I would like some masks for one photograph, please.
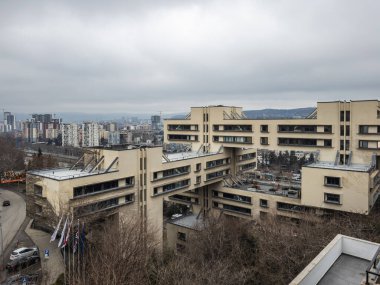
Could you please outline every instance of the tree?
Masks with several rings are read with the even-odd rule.
[[[24,154],[21,150],[16,147],[16,139],[9,135],[4,136],[0,136],[0,177],[6,171],[19,171],[25,169],[24,158]]]

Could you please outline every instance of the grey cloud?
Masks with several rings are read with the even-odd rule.
[[[380,90],[380,36],[380,24],[377,13],[380,9],[380,2],[376,1],[324,0],[314,1],[119,1],[17,1],[0,1],[0,107],[19,112],[51,111],[56,112],[77,111],[100,112],[175,112],[186,111],[191,105],[224,104],[240,105],[248,108],[313,106],[317,100],[357,99],[377,98]]]

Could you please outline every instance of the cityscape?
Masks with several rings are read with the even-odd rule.
[[[0,284],[97,285],[109,284],[174,285],[257,285],[276,284],[307,285],[380,284],[380,52],[380,40],[375,36],[380,28],[378,17],[379,3],[372,1],[318,1],[311,3],[299,1],[207,1],[85,2],[65,1],[61,3],[4,1],[0,6],[0,168]]]

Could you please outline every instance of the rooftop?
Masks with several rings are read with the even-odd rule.
[[[326,162],[318,161],[320,162],[315,162],[311,164],[305,166],[305,167],[320,168],[329,169],[340,170],[351,171],[364,172],[368,172],[372,169],[371,165],[365,164],[361,164],[341,165],[336,165],[332,162]]]
[[[74,169],[72,170],[68,168],[65,168],[61,169],[55,169],[41,170],[31,171],[28,173],[35,175],[56,180],[62,180],[71,179],[89,176],[106,173],[104,169],[104,171],[96,171],[89,173],[91,172],[85,171],[81,171],[81,169]],[[111,172],[113,171],[108,171]]]
[[[291,285],[308,285],[319,284],[323,285],[327,284],[331,285],[352,284],[364,284],[363,282],[366,278],[366,270],[368,270],[373,262],[378,257],[380,244],[375,243],[339,234],[320,252],[290,284]],[[369,274],[372,283],[374,275]]]
[[[193,214],[190,215],[182,216],[173,220],[169,220],[168,223],[187,228],[194,229],[200,229],[202,226],[203,228],[203,221],[204,221],[202,217],[198,217],[197,215]]]
[[[194,158],[199,157],[209,156],[214,155],[219,153],[217,152],[204,153],[192,152],[181,152],[177,153],[165,153],[162,159],[162,163],[169,162],[177,161],[181,160]],[[168,159],[167,161],[165,158],[165,157]]]
[[[268,194],[273,195],[281,196],[298,199],[300,198],[300,192],[301,188],[299,183],[288,183],[265,181],[256,180],[256,183],[246,183],[242,184],[226,185],[228,187],[243,190]]]

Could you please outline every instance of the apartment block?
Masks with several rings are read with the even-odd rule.
[[[92,147],[81,159],[84,166],[79,168],[75,165],[69,169],[30,172],[27,177],[28,214],[41,224],[49,222],[43,217],[50,215],[57,216],[64,212],[72,212],[79,217],[86,216],[90,220],[101,215],[117,218],[136,215],[142,218],[146,227],[151,226],[158,230],[157,237],[162,242],[163,212],[163,200],[188,205],[194,215],[203,214],[226,215],[249,219],[257,219],[272,215],[279,215],[292,218],[302,218],[304,211],[320,215],[332,211],[342,211],[368,214],[379,196],[380,140],[380,104],[378,100],[356,101],[319,102],[314,112],[304,119],[251,120],[245,117],[242,108],[225,106],[194,107],[184,119],[164,120],[164,143],[179,143],[187,145],[189,151],[177,153],[164,153],[162,147],[117,146],[108,148]],[[257,166],[257,150],[291,151],[295,152],[310,151],[315,152],[315,160],[302,167],[302,179],[293,185],[282,182],[267,182],[258,180],[252,176]],[[169,227],[179,231],[181,221]],[[177,234],[167,233],[172,237]]]
[[[62,146],[68,146],[79,147],[80,145],[80,141],[78,125],[74,123],[70,123],[72,124],[62,124],[61,126],[62,142]]]
[[[99,124],[94,122],[84,122],[82,125],[82,141],[81,145],[84,147],[90,147],[99,146],[100,137],[99,134]]]

